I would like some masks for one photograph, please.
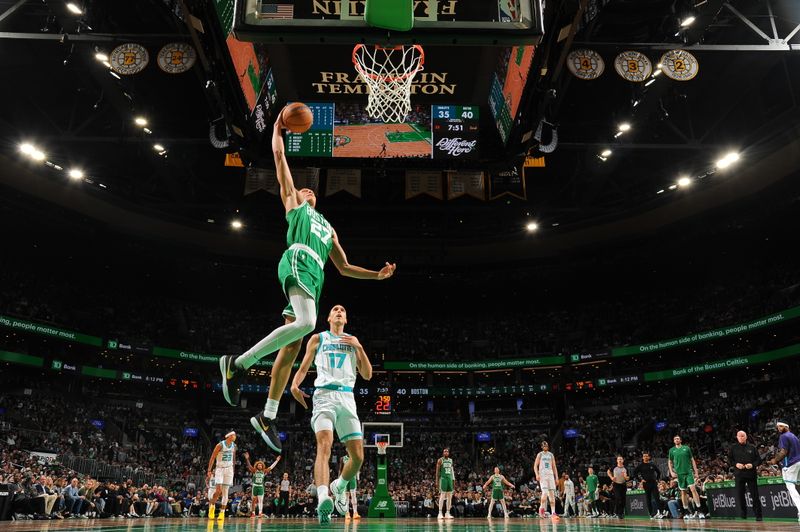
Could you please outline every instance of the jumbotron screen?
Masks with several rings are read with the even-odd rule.
[[[287,155],[309,157],[392,158],[470,159],[478,156],[479,117],[479,107],[454,105],[414,106],[405,123],[386,123],[370,118],[363,103],[304,102],[314,113],[314,124],[310,130],[301,134],[287,133]]]

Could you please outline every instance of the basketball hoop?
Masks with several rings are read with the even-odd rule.
[[[386,449],[388,448],[389,442],[376,442],[377,450],[377,454],[380,455],[386,455]]]
[[[380,119],[384,122],[403,122],[411,110],[410,99],[412,82],[415,74],[423,69],[424,59],[424,49],[419,45],[387,47],[358,44],[354,47],[352,58],[355,68],[360,77],[367,85],[369,90],[367,111],[369,116]]]

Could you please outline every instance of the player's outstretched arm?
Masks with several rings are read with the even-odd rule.
[[[267,467],[266,472],[268,473],[272,471],[277,465],[280,461],[281,460],[281,456],[279,455],[276,459],[271,465]]]
[[[483,486],[483,490],[486,490],[489,485],[491,484],[492,480],[492,478],[490,477]]]
[[[247,470],[251,473],[255,472],[255,468],[251,465],[251,463],[249,459],[249,452],[245,451],[243,455],[245,459],[246,465]]]
[[[300,387],[313,361],[319,342],[319,336],[314,334],[308,342],[305,355],[301,364],[294,376],[292,381],[292,385],[290,390],[294,398],[306,409],[309,409],[306,400],[309,396],[299,388]]]
[[[503,476],[502,475],[502,480],[505,485],[513,489],[516,487],[511,483]]]
[[[392,276],[396,268],[396,264],[387,263],[380,271],[374,271],[350,264],[344,251],[338,239],[337,233],[333,231],[333,246],[329,255],[336,268],[342,276],[359,279],[376,280],[383,280]]]
[[[303,200],[299,193],[295,188],[292,176],[285,155],[285,148],[282,131],[286,128],[282,120],[283,109],[279,114],[274,126],[272,141],[272,147],[276,169],[276,174],[280,189],[280,196],[287,213],[301,204]]]

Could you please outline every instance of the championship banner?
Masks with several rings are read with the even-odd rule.
[[[320,168],[309,167],[307,168],[298,168],[291,171],[296,190],[307,188],[313,190],[316,195],[318,193],[319,185],[319,178]],[[276,195],[277,193],[277,179],[276,181]]]
[[[102,338],[83,334],[72,331],[62,329],[51,326],[0,315],[0,325],[12,329],[30,332],[36,334],[58,338],[63,340],[72,341],[99,347],[102,346]]]
[[[484,173],[481,171],[455,171],[451,172],[447,172],[448,178],[448,198],[449,200],[466,195],[474,197],[481,200],[485,200],[485,186]]]
[[[278,195],[278,187],[276,174],[276,170],[271,168],[267,169],[251,166],[246,169],[244,192],[244,196],[260,190],[264,190],[272,194]]]
[[[516,168],[509,170],[490,174],[489,186],[490,194],[490,199],[493,200],[506,195],[514,196],[520,199],[526,199],[526,190],[524,176],[519,173]]]
[[[408,199],[422,194],[426,194],[438,199],[443,199],[442,186],[442,173],[439,171],[430,171],[406,170],[406,186],[405,197]]]
[[[327,170],[326,195],[327,197],[342,191],[346,192],[358,198],[361,198],[361,169],[334,169],[332,168]]]

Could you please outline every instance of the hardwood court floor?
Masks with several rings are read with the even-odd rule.
[[[760,523],[750,520],[713,519],[689,522],[672,520],[655,521],[633,518],[623,520],[607,519],[600,520],[574,519],[562,519],[558,524],[548,520],[514,518],[506,521],[495,518],[490,522],[485,519],[457,519],[446,522],[439,522],[435,519],[364,519],[354,523],[336,519],[329,525],[319,525],[315,519],[254,519],[228,518],[222,523],[197,518],[183,519],[155,519],[38,521],[0,522],[0,530],[12,532],[99,530],[106,532],[241,532],[305,531],[328,530],[346,532],[519,532],[527,531],[544,532],[591,532],[700,531],[709,532],[746,531],[759,531],[780,532],[800,529],[796,520],[769,520]]]
[[[410,133],[416,131],[410,125],[405,124],[377,124],[342,126],[335,126],[334,131],[334,136],[346,136],[350,138],[350,142],[340,146],[335,146],[333,150],[333,157],[360,157],[369,158],[380,156],[382,144],[386,144],[386,157],[423,157],[430,158],[432,150],[431,141],[401,142],[391,142],[387,140],[386,133]]]

